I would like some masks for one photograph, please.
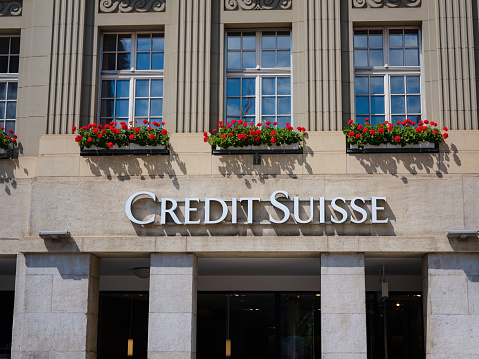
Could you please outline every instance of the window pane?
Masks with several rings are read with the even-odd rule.
[[[365,76],[357,76],[356,78],[355,76],[355,81],[354,86],[355,84],[355,93],[358,94],[368,94],[369,92],[369,77]]]
[[[288,95],[288,97],[278,97],[277,99],[278,105],[278,109],[277,113],[283,115],[287,114],[291,114],[291,99]]]
[[[405,30],[405,46],[410,47],[418,47],[418,31],[416,30]]]
[[[278,60],[277,66],[280,67],[290,67],[290,51],[281,50],[277,52]]]
[[[148,110],[149,100],[147,99],[136,99],[135,104],[135,117],[144,116],[148,116]]]
[[[159,34],[155,34],[153,35],[152,36],[152,50],[155,51],[164,51],[164,36]]]
[[[0,104],[0,119],[5,119],[5,109],[6,103],[3,101],[1,101]],[[0,127],[3,126],[3,120],[1,124],[0,122]]]
[[[150,35],[148,34],[139,34],[137,40],[137,51],[150,51],[151,49],[151,44]]]
[[[252,97],[242,98],[242,115],[254,115],[255,113],[255,99]]]
[[[407,49],[406,48],[405,53],[406,66],[419,66],[419,53],[418,49]]]
[[[162,116],[163,100],[161,99],[151,99],[150,102],[151,107],[150,108],[150,116]]]
[[[291,40],[290,33],[288,32],[278,32],[277,37],[277,48],[282,49],[290,49],[291,47]]]
[[[101,117],[114,117],[114,100],[102,100],[101,103],[101,109],[100,114],[101,112]]]
[[[229,33],[227,39],[227,44],[228,50],[234,49],[238,49],[238,51],[241,47],[241,34],[239,33]]]
[[[13,37],[11,38],[10,53],[13,54],[19,54],[20,50],[20,38],[18,37]]]
[[[164,54],[163,52],[159,52],[157,53],[152,53],[152,64],[151,68],[154,70],[160,70],[164,69]]]
[[[240,90],[241,82],[240,84],[241,79],[237,78],[231,79],[233,78],[229,78],[228,80],[227,78],[227,96],[239,96],[240,94]]]
[[[277,79],[278,85],[278,95],[290,95],[291,93],[291,79],[288,77],[282,78],[284,77],[280,77]]]
[[[382,122],[384,122],[385,118],[384,116],[371,116],[370,121],[371,124],[374,125],[378,124]]]
[[[126,100],[116,100],[116,106],[115,117],[128,117],[129,113],[129,100],[125,99]]]
[[[0,73],[7,73],[8,71],[8,56],[0,56]]]
[[[291,117],[289,116],[278,116],[277,119],[277,127],[280,128],[284,128],[286,127],[286,123],[290,123],[291,125]]]
[[[404,94],[404,76],[391,76],[390,81],[391,89],[391,93],[394,94]]]
[[[384,96],[372,96],[371,99],[371,113],[374,114],[383,114],[385,113],[384,106]]]
[[[15,121],[6,121],[5,126],[5,128],[7,132],[11,129],[11,130],[15,131]]]
[[[146,53],[138,53],[137,56],[137,61],[136,68],[139,70],[149,70],[150,68],[150,53],[148,52]]]
[[[368,114],[370,113],[369,108],[369,97],[367,96],[356,96],[356,113],[359,114]]]
[[[151,97],[163,97],[163,80],[151,80]]]
[[[255,78],[243,78],[242,81],[242,95],[245,96],[254,96],[255,94]]]
[[[404,66],[404,50],[402,49],[391,49],[390,52],[390,65],[393,66]]]
[[[265,49],[275,49],[276,47],[276,39],[275,32],[263,32],[262,35],[262,48]]]
[[[370,50],[369,54],[370,58],[370,66],[382,66],[384,65],[383,54],[383,50]]]
[[[6,98],[6,93],[7,83],[0,83],[0,100],[5,100]]]
[[[421,116],[419,115],[408,115],[408,117],[409,119],[417,124],[421,119]]]
[[[354,50],[354,63],[356,67],[367,67],[368,65],[368,50]]]
[[[128,52],[131,51],[131,35],[124,35],[120,34],[119,36],[118,34],[118,50],[116,51],[124,51]]]
[[[405,113],[405,100],[404,96],[391,96],[391,113],[396,114],[400,114]]]
[[[276,93],[276,78],[263,78],[262,81],[262,94],[265,95],[275,95]]]
[[[10,102],[12,101],[8,101],[7,104],[6,118],[9,119],[15,119],[16,117],[16,101]]]
[[[7,99],[12,100],[16,100],[17,98],[17,88],[18,84],[15,82],[11,82],[8,84],[8,88]]]
[[[401,122],[405,121],[406,117],[407,116],[401,115],[403,116],[392,116],[392,123],[395,124],[396,124],[397,121],[401,121]]]
[[[276,60],[275,51],[263,51],[262,54],[262,67],[267,68],[272,68],[276,67]]]
[[[118,53],[117,60],[117,70],[129,70],[130,68],[130,53]]]
[[[265,115],[275,115],[276,101],[275,102],[276,98],[274,97],[263,97],[262,100],[262,114]]]
[[[373,76],[370,78],[371,84],[371,90],[370,88],[371,94],[384,94],[384,77],[380,76]]]
[[[256,48],[256,34],[253,32],[249,32],[247,33],[243,33],[242,42],[243,40],[243,50],[255,50]]]
[[[403,31],[401,30],[390,30],[389,35],[389,39],[390,47],[403,47]]]
[[[420,93],[420,77],[418,76],[408,76],[406,77],[406,81],[407,93],[410,94],[416,94]]]
[[[367,31],[355,31],[354,36],[354,47],[361,47],[366,48],[368,47],[367,40]]]
[[[227,98],[227,116],[239,116],[240,114],[240,98],[235,97],[233,98]]]
[[[0,54],[9,54],[10,44],[10,38],[8,37],[0,37]]]
[[[11,56],[10,59],[10,64],[9,73],[18,73],[19,63],[19,56]]]
[[[383,46],[383,38],[382,31],[379,30],[375,31],[370,31],[369,36],[369,48],[382,48]]]
[[[421,111],[420,100],[420,96],[407,96],[407,105],[408,113],[420,113]]]
[[[239,68],[241,67],[240,62],[240,52],[236,51],[229,51],[228,54],[228,68]]]
[[[276,117],[272,116],[263,116],[262,119],[263,123],[267,121],[270,121],[271,123],[270,127],[271,125],[272,127],[272,123],[275,122],[276,122]]]
[[[135,97],[149,97],[149,80],[137,80],[136,83],[136,92]]]
[[[119,97],[128,98],[129,96],[129,80],[118,80],[116,86],[116,97],[119,98]]]
[[[256,66],[256,52],[254,51],[244,51],[242,54],[242,68],[255,68]]]
[[[114,53],[106,53],[108,54],[103,54],[103,64],[102,69],[105,70],[115,70],[116,56],[116,54]],[[1,73],[1,69],[0,71]]]
[[[106,51],[116,51],[116,35],[112,34],[105,34],[103,38],[103,50]]]

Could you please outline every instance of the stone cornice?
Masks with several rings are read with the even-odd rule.
[[[392,8],[399,7],[417,7],[421,6],[421,0],[352,0],[353,8],[366,8],[364,7],[375,8],[388,7]]]
[[[156,12],[164,12],[166,9],[166,0],[100,0],[99,5],[99,13],[133,13]]]
[[[0,4],[0,16],[20,16],[22,13],[22,2],[20,1],[1,1]]]
[[[282,10],[288,10],[292,8],[292,4],[293,0],[224,0],[224,9],[227,11],[242,9],[243,10],[275,10],[273,9]]]

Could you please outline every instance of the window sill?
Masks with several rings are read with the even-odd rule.
[[[80,156],[116,156],[139,155],[169,155],[169,149],[165,146],[161,145],[155,146],[141,146],[132,144],[127,147],[123,147],[119,148],[115,145],[112,149],[106,149],[93,146],[89,148],[84,148],[80,150]]]
[[[357,145],[350,145],[345,152],[353,154],[358,153],[439,153],[439,146],[433,143],[426,142],[422,142],[418,144],[408,144],[404,146],[388,144],[374,145],[365,145],[363,149],[359,149]]]
[[[0,149],[0,159],[12,159],[14,154],[13,148],[10,148],[6,150]]]
[[[303,147],[297,144],[286,145],[275,146],[277,145],[268,146],[264,145],[260,146],[231,147],[227,149],[222,148],[217,146],[217,147],[212,149],[212,155],[226,155],[249,154],[303,154]]]

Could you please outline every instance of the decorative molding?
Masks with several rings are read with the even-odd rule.
[[[137,13],[150,12],[164,12],[166,9],[166,0],[100,0],[99,5],[99,13],[132,13],[139,12]]]
[[[292,0],[225,0],[224,7],[226,11],[238,10],[239,8],[243,10],[273,10],[275,9],[288,10],[292,8]]]
[[[0,4],[0,16],[20,16],[22,13],[22,2],[18,1],[1,1]]]
[[[403,7],[417,7],[421,6],[421,0],[352,0],[353,8],[362,8],[366,7],[375,8],[380,8],[385,6],[390,8]]]

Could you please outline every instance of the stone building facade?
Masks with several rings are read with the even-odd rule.
[[[15,130],[19,141],[13,159],[0,159],[0,284],[2,319],[0,350],[5,358],[118,358],[104,349],[113,342],[105,328],[107,324],[135,340],[135,355],[151,359],[212,358],[217,354],[208,352],[208,323],[216,306],[226,313],[213,333],[232,358],[384,358],[456,358],[479,358],[479,243],[473,231],[479,229],[479,122],[478,115],[479,13],[477,0],[92,0],[0,0],[0,84],[4,84],[2,124]],[[201,136],[229,118],[228,79],[254,79],[258,85],[267,77],[290,79],[286,109],[269,114],[307,129],[301,153],[215,154]],[[154,97],[152,87],[146,101],[161,101],[159,113],[172,137],[168,155],[82,156],[70,129],[111,118],[136,118],[134,89],[140,88],[139,81],[162,81],[161,95]],[[347,153],[343,128],[351,118],[374,114],[372,98],[383,95],[384,118],[413,115],[449,127],[449,137],[432,153]],[[273,324],[271,337],[253,345],[246,335],[235,337],[235,316],[229,316],[236,296],[258,300],[238,311],[263,313],[259,298],[273,293],[275,324],[284,323],[284,333]],[[315,335],[300,332],[299,309],[289,316],[290,295],[320,297],[319,307],[313,306]],[[269,217],[278,215],[270,200],[275,191],[287,191],[292,216],[286,223],[274,224]],[[131,300],[127,323],[107,321],[108,299],[125,296]],[[227,205],[227,217],[222,223],[204,224],[206,198],[223,199]],[[136,298],[148,297],[145,322],[131,335],[133,292]],[[160,223],[160,201],[177,200],[179,222]],[[154,224],[136,224],[127,217],[124,209],[130,196],[145,190],[158,198],[140,197],[130,207],[135,218],[142,222],[157,213]],[[364,197],[367,219],[361,224],[352,222],[351,199]],[[335,223],[330,200],[344,198],[347,221]],[[193,197],[200,224],[185,224],[185,202]],[[360,77],[385,81],[380,93],[370,87],[357,90]],[[253,93],[256,109],[251,118],[267,115],[263,94]],[[246,71],[230,71],[230,61],[260,61]],[[41,238],[39,231],[69,231],[69,238]],[[405,78],[406,86],[399,92],[392,91],[391,78]],[[277,64],[267,71],[261,62],[271,51]],[[466,238],[447,236],[447,231],[466,230],[473,234]],[[109,96],[101,92],[108,80],[118,93]],[[369,99],[366,110],[359,110],[360,90]],[[149,268],[148,278],[137,278],[133,269]],[[115,344],[126,357],[127,341],[120,338]],[[293,197],[299,197],[299,217],[293,217]],[[313,197],[313,220],[301,223],[309,215],[309,197]],[[220,217],[221,206],[211,203],[212,217]],[[125,61],[136,66],[133,71],[120,71]],[[320,198],[324,198],[325,221],[320,218]],[[417,89],[409,88],[408,78],[418,79]],[[288,340],[295,340],[302,349],[290,349]],[[268,48],[266,36],[273,36],[276,45]],[[391,312],[405,308],[403,316],[391,317]],[[246,333],[261,325],[252,319]],[[403,325],[407,328],[397,334],[386,333]],[[418,332],[407,337],[413,320]],[[119,95],[122,82],[127,83],[126,95]],[[116,110],[105,111],[109,100]],[[291,39],[280,47],[281,36]],[[150,39],[146,51],[140,41]],[[114,70],[105,64],[110,55]],[[236,208],[237,223],[231,219]]]

